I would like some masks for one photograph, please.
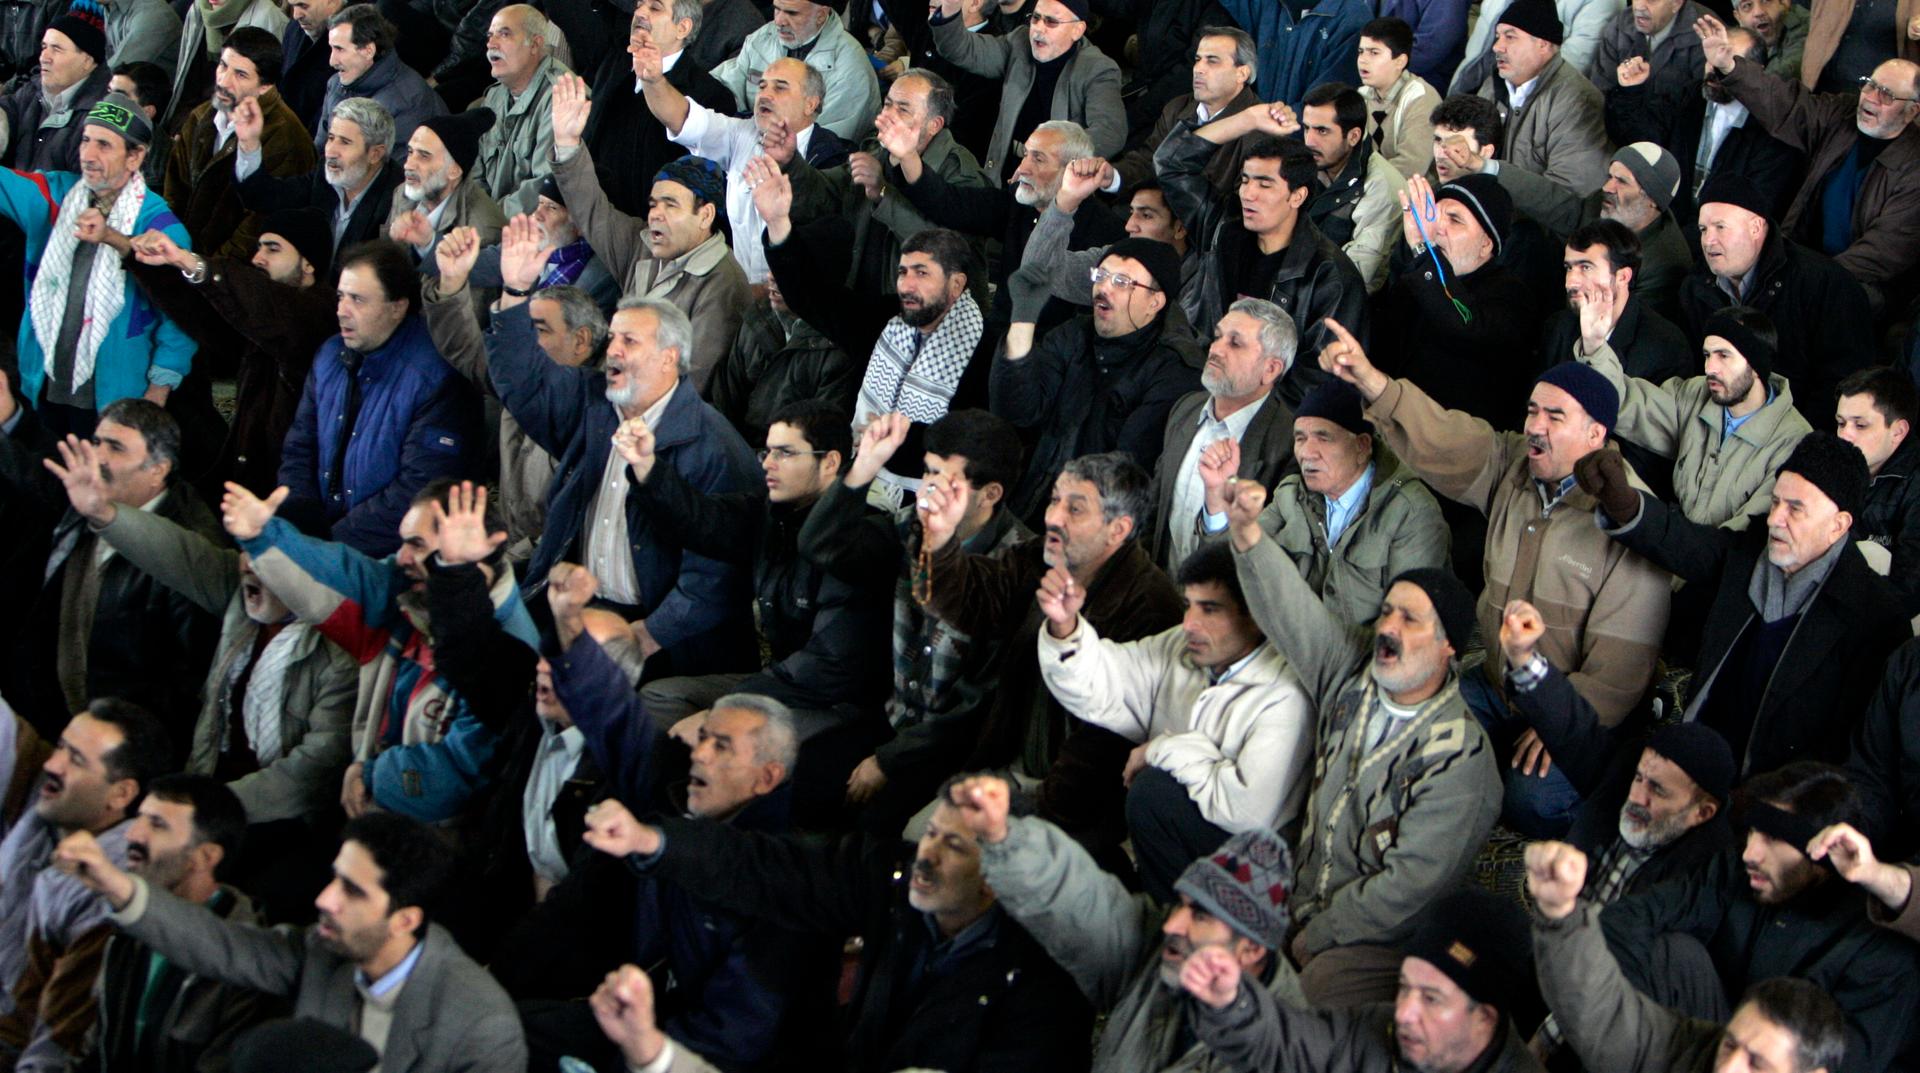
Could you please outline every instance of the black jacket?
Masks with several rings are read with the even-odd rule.
[[[765,302],[758,302],[747,308],[732,350],[714,370],[708,385],[708,401],[738,429],[751,447],[763,447],[772,415],[788,403],[811,399],[824,401],[851,414],[865,362],[856,363],[847,353],[806,322],[795,317],[791,334]]]
[[[1023,360],[1011,360],[1003,353],[995,359],[990,382],[990,409],[1024,431],[1037,434],[1024,475],[1008,499],[1008,508],[1027,525],[1038,528],[1056,477],[1070,460],[1093,453],[1121,450],[1151,474],[1160,456],[1168,412],[1179,398],[1198,388],[1205,353],[1177,303],[1168,303],[1160,320],[1128,335],[1106,340],[1096,335],[1091,315],[1081,316],[1047,333]]]
[[[1754,713],[1744,755],[1736,755],[1740,777],[1774,770],[1797,759],[1844,763],[1852,737],[1892,650],[1911,630],[1908,618],[1883,579],[1874,573],[1855,547],[1847,546],[1805,610],[1772,671],[1759,711]],[[1708,587],[1713,594],[1702,637],[1695,689],[1704,703],[1741,635],[1761,623],[1748,591],[1752,573],[1767,551],[1765,527],[1738,533],[1692,523],[1675,508],[1642,494],[1639,523],[1614,539],[1690,584]],[[1733,743],[1740,736],[1716,726]]]
[[[1435,246],[1412,262],[1382,293],[1378,306],[1376,350],[1383,370],[1412,381],[1442,406],[1467,412],[1501,429],[1519,428],[1536,365],[1532,350],[1540,336],[1540,312],[1521,277],[1495,262],[1464,276],[1457,274]],[[1446,286],[1442,285],[1432,255],[1445,265]],[[1465,318],[1453,302],[1464,304],[1471,318]],[[1302,343],[1302,357],[1317,353]]]
[[[755,622],[773,661],[739,685],[741,691],[768,694],[802,711],[876,712],[888,688],[888,664],[874,655],[888,650],[892,572],[877,572],[863,584],[848,583],[798,554],[798,536],[812,505],[773,504],[759,491],[712,495],[696,492],[675,469],[656,465],[635,491],[644,510],[666,535],[699,555],[753,569]],[[802,738],[815,729],[800,715]]]
[[[1139,43],[1139,55],[1122,90],[1132,145],[1145,136],[1168,103],[1191,90],[1191,73],[1194,47],[1204,28],[1236,24],[1216,0],[1093,0],[1093,12],[1134,31]],[[1147,145],[1149,153],[1155,146]]]
[[[87,646],[86,696],[122,698],[147,708],[166,724],[176,749],[191,741],[203,684],[220,630],[220,620],[182,594],[136,568],[127,558],[116,554],[102,567],[95,613]],[[69,510],[54,528],[44,578],[27,618],[30,635],[22,653],[29,661],[31,686],[14,705],[25,711],[68,712],[57,677],[62,597],[68,566],[96,552],[100,539],[91,533],[84,518]],[[153,513],[214,541],[225,540],[218,519],[186,481],[175,480]]]
[[[306,208],[320,210],[330,225],[340,203],[339,194],[327,183],[324,166],[304,176],[275,177],[260,168],[236,186],[246,210],[266,215],[287,210]],[[402,165],[390,157],[355,205],[348,223],[335,247],[335,255],[363,241],[386,237],[386,225],[394,188],[402,183]]]
[[[1610,948],[1628,980],[1643,991],[1652,984],[1654,940],[1667,933],[1687,934],[1705,944],[1731,1002],[1752,984],[1781,975],[1808,979],[1832,997],[1847,1020],[1846,1059],[1835,1073],[1875,1073],[1888,1068],[1909,1034],[1920,984],[1920,954],[1909,941],[1868,921],[1864,893],[1832,875],[1784,905],[1765,906],[1753,899],[1737,852],[1716,856],[1690,880],[1668,882],[1608,906],[1599,917]]]
[[[94,105],[109,92],[111,73],[106,64],[100,64],[81,84],[73,100],[68,121],[59,125],[42,127],[46,106],[40,92],[37,74],[29,77],[11,94],[0,101],[0,109],[9,123],[11,141],[0,163],[17,170],[30,172],[79,171],[79,147],[84,118]]]
[[[1308,389],[1328,378],[1313,358],[1334,337],[1322,321],[1331,316],[1359,337],[1366,338],[1366,284],[1349,258],[1301,213],[1267,293],[1253,296],[1267,298],[1291,314],[1299,333],[1298,360],[1275,388],[1277,395],[1296,410]],[[1200,270],[1200,322],[1209,332],[1240,291],[1253,238],[1243,227],[1238,196],[1219,198],[1205,172],[1219,146],[1195,135],[1195,120],[1189,119],[1177,125],[1153,156],[1169,209],[1186,225],[1191,241],[1204,252]]]
[[[609,201],[622,213],[645,219],[654,178],[661,167],[687,154],[687,150],[671,141],[664,125],[652,114],[642,93],[636,92],[630,59],[623,48],[608,52],[594,78],[591,92],[593,106],[581,140],[590,152],[600,184]],[[702,67],[683,58],[666,75],[667,82],[689,98],[724,116],[736,112],[733,94]],[[707,38],[707,28],[703,25],[696,41]]]
[[[1608,340],[1628,375],[1662,385],[1671,378],[1697,376],[1702,366],[1698,347],[1691,343],[1675,324],[1634,296],[1630,296]],[[1542,369],[1572,359],[1580,338],[1578,312],[1569,308],[1554,313],[1547,319],[1541,358]],[[1673,460],[1626,441],[1617,441],[1622,453],[1658,498],[1671,502]]]
[[[971,947],[950,963],[922,969],[924,961],[940,957],[927,918],[908,904],[905,888],[911,850],[896,840],[868,835],[848,836],[834,842],[805,841],[754,834],[707,821],[675,820],[663,823],[664,850],[641,870],[684,888],[701,890],[725,910],[785,927],[833,936],[860,935],[866,940],[847,1018],[845,1070],[874,1073],[912,1067],[936,1067],[953,1073],[1086,1070],[1092,1013],[1075,983],[1011,917],[999,914],[991,944]],[[806,1063],[814,1068],[831,1068],[827,1060]]]
[[[277,87],[284,102],[295,114],[310,134],[319,133],[315,129],[321,114],[328,80],[334,73],[329,64],[330,48],[324,34],[320,40],[311,39],[296,21],[289,21],[282,34],[282,64]]]
[[[1858,729],[1846,770],[1861,798],[1863,829],[1873,841],[1877,856],[1889,861],[1910,860],[1920,851],[1920,640],[1908,640],[1892,654]]]
[[[1866,294],[1857,281],[1832,260],[1770,232],[1754,270],[1754,282],[1742,302],[1766,314],[1780,336],[1774,370],[1791,382],[1796,406],[1814,427],[1831,427],[1836,384],[1847,375],[1876,362],[1873,320]],[[1704,258],[1681,287],[1681,327],[1689,339],[1702,338],[1706,320],[1714,311],[1735,304],[1731,296],[1720,288]]]
[[[1866,506],[1854,523],[1854,538],[1882,544],[1892,553],[1892,561],[1888,580],[1898,594],[1906,612],[1920,615],[1920,482],[1914,478],[1920,467],[1920,441],[1910,434],[1888,459],[1871,481]]]

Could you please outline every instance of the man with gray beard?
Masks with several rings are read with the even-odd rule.
[[[305,208],[321,210],[330,223],[334,257],[360,242],[380,237],[389,213],[392,192],[402,184],[402,167],[392,159],[394,120],[386,108],[370,98],[358,97],[342,101],[334,110],[327,130],[320,168],[304,175],[278,178],[260,171],[262,125],[257,103],[242,100],[235,108],[235,177],[242,201],[249,211],[266,213]]]
[[[403,163],[403,183],[393,194],[387,232],[394,241],[410,246],[417,262],[431,259],[441,237],[456,227],[476,228],[484,244],[496,243],[507,220],[496,201],[479,182],[475,168],[481,140],[495,125],[495,112],[482,106],[463,113],[429,118],[413,129]]]

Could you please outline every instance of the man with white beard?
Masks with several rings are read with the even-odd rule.
[[[282,178],[260,172],[262,117],[257,102],[244,100],[234,107],[234,133],[239,146],[235,156],[235,176],[243,202],[250,211],[269,213],[302,208],[320,209],[330,222],[334,257],[360,242],[380,237],[390,210],[390,193],[401,185],[402,169],[392,158],[394,120],[386,108],[371,98],[359,97],[343,100],[334,110],[327,132],[320,168],[305,175]]]
[[[507,220],[495,199],[476,181],[467,181],[474,170],[482,137],[495,125],[495,112],[479,106],[461,114],[430,117],[415,128],[409,139],[401,187],[393,194],[388,226],[389,238],[411,247],[417,260],[431,260],[440,237],[456,227],[475,227],[485,244],[496,243]]]

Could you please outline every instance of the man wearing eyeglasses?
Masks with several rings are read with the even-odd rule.
[[[1121,78],[1117,65],[1096,46],[1085,40],[1090,0],[1037,0],[1027,17],[1027,32],[997,36],[969,33],[960,18],[962,0],[941,0],[940,13],[929,18],[935,46],[941,55],[976,75],[1003,80],[999,117],[987,147],[984,169],[995,184],[1002,180],[1031,132],[1047,120],[1068,120],[1084,128],[1093,141],[1093,155],[1109,158],[1119,153],[1127,140],[1126,110],[1121,98]]]
[[[754,617],[760,646],[771,658],[758,671],[663,679],[644,687],[641,698],[655,721],[691,747],[697,742],[708,708],[722,696],[744,691],[769,696],[791,707],[801,750],[794,775],[796,821],[806,827],[831,822],[842,805],[847,777],[884,735],[878,713],[890,687],[888,653],[893,575],[878,568],[864,581],[830,573],[798,552],[799,533],[823,492],[836,481],[852,454],[851,421],[844,409],[809,398],[791,403],[774,412],[759,456],[766,491],[702,492],[671,466],[654,466],[654,434],[644,421],[626,420],[614,436],[614,448],[633,474],[634,495],[650,526],[684,544],[688,551],[752,572]]]
[[[1727,88],[1769,134],[1806,155],[1808,167],[1779,224],[1786,236],[1828,255],[1863,284],[1877,312],[1903,296],[1888,292],[1920,259],[1920,135],[1911,124],[1920,107],[1920,65],[1901,59],[1887,59],[1861,80],[1858,94],[1813,94],[1770,73],[1754,61],[1734,55],[1724,23],[1708,15],[1695,24],[1709,65],[1708,82]]]
[[[1014,319],[990,377],[990,409],[1038,439],[1009,502],[1015,516],[1037,527],[1056,476],[1070,459],[1089,453],[1123,451],[1150,473],[1162,449],[1167,416],[1176,400],[1199,387],[1204,354],[1177,300],[1181,281],[1181,256],[1166,243],[1131,237],[1113,244],[1091,274],[1092,310],[1048,332],[1035,348],[1035,321],[1047,299],[1051,273],[1043,266],[1024,267],[1009,280]]]

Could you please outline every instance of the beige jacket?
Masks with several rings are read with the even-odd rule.
[[[1768,509],[1775,472],[1811,427],[1795,407],[1789,383],[1776,373],[1768,378],[1773,397],[1729,437],[1723,435],[1725,408],[1710,400],[1705,377],[1673,378],[1660,385],[1627,376],[1612,347],[1603,345],[1595,354],[1575,356],[1607,377],[1621,397],[1617,435],[1675,462],[1672,485],[1685,517],[1699,524],[1740,531]]]
[[[1359,90],[1368,112],[1367,139],[1371,140],[1377,130],[1385,130],[1378,151],[1401,176],[1425,175],[1432,162],[1433,152],[1431,114],[1443,97],[1432,85],[1409,71],[1405,71],[1384,95],[1363,84]],[[1385,119],[1375,118],[1384,111]]]
[[[1396,380],[1365,410],[1369,419],[1394,452],[1438,493],[1482,512],[1489,521],[1482,566],[1486,584],[1478,603],[1479,629],[1489,648],[1485,669],[1496,688],[1503,688],[1506,668],[1496,642],[1503,609],[1510,600],[1525,599],[1540,609],[1547,627],[1537,650],[1555,667],[1563,671],[1608,727],[1621,723],[1650,687],[1669,612],[1671,576],[1609,538],[1594,521],[1595,499],[1576,487],[1545,509],[1539,485],[1529,474],[1525,435],[1497,432],[1485,422],[1462,412],[1445,410],[1408,381]]]

